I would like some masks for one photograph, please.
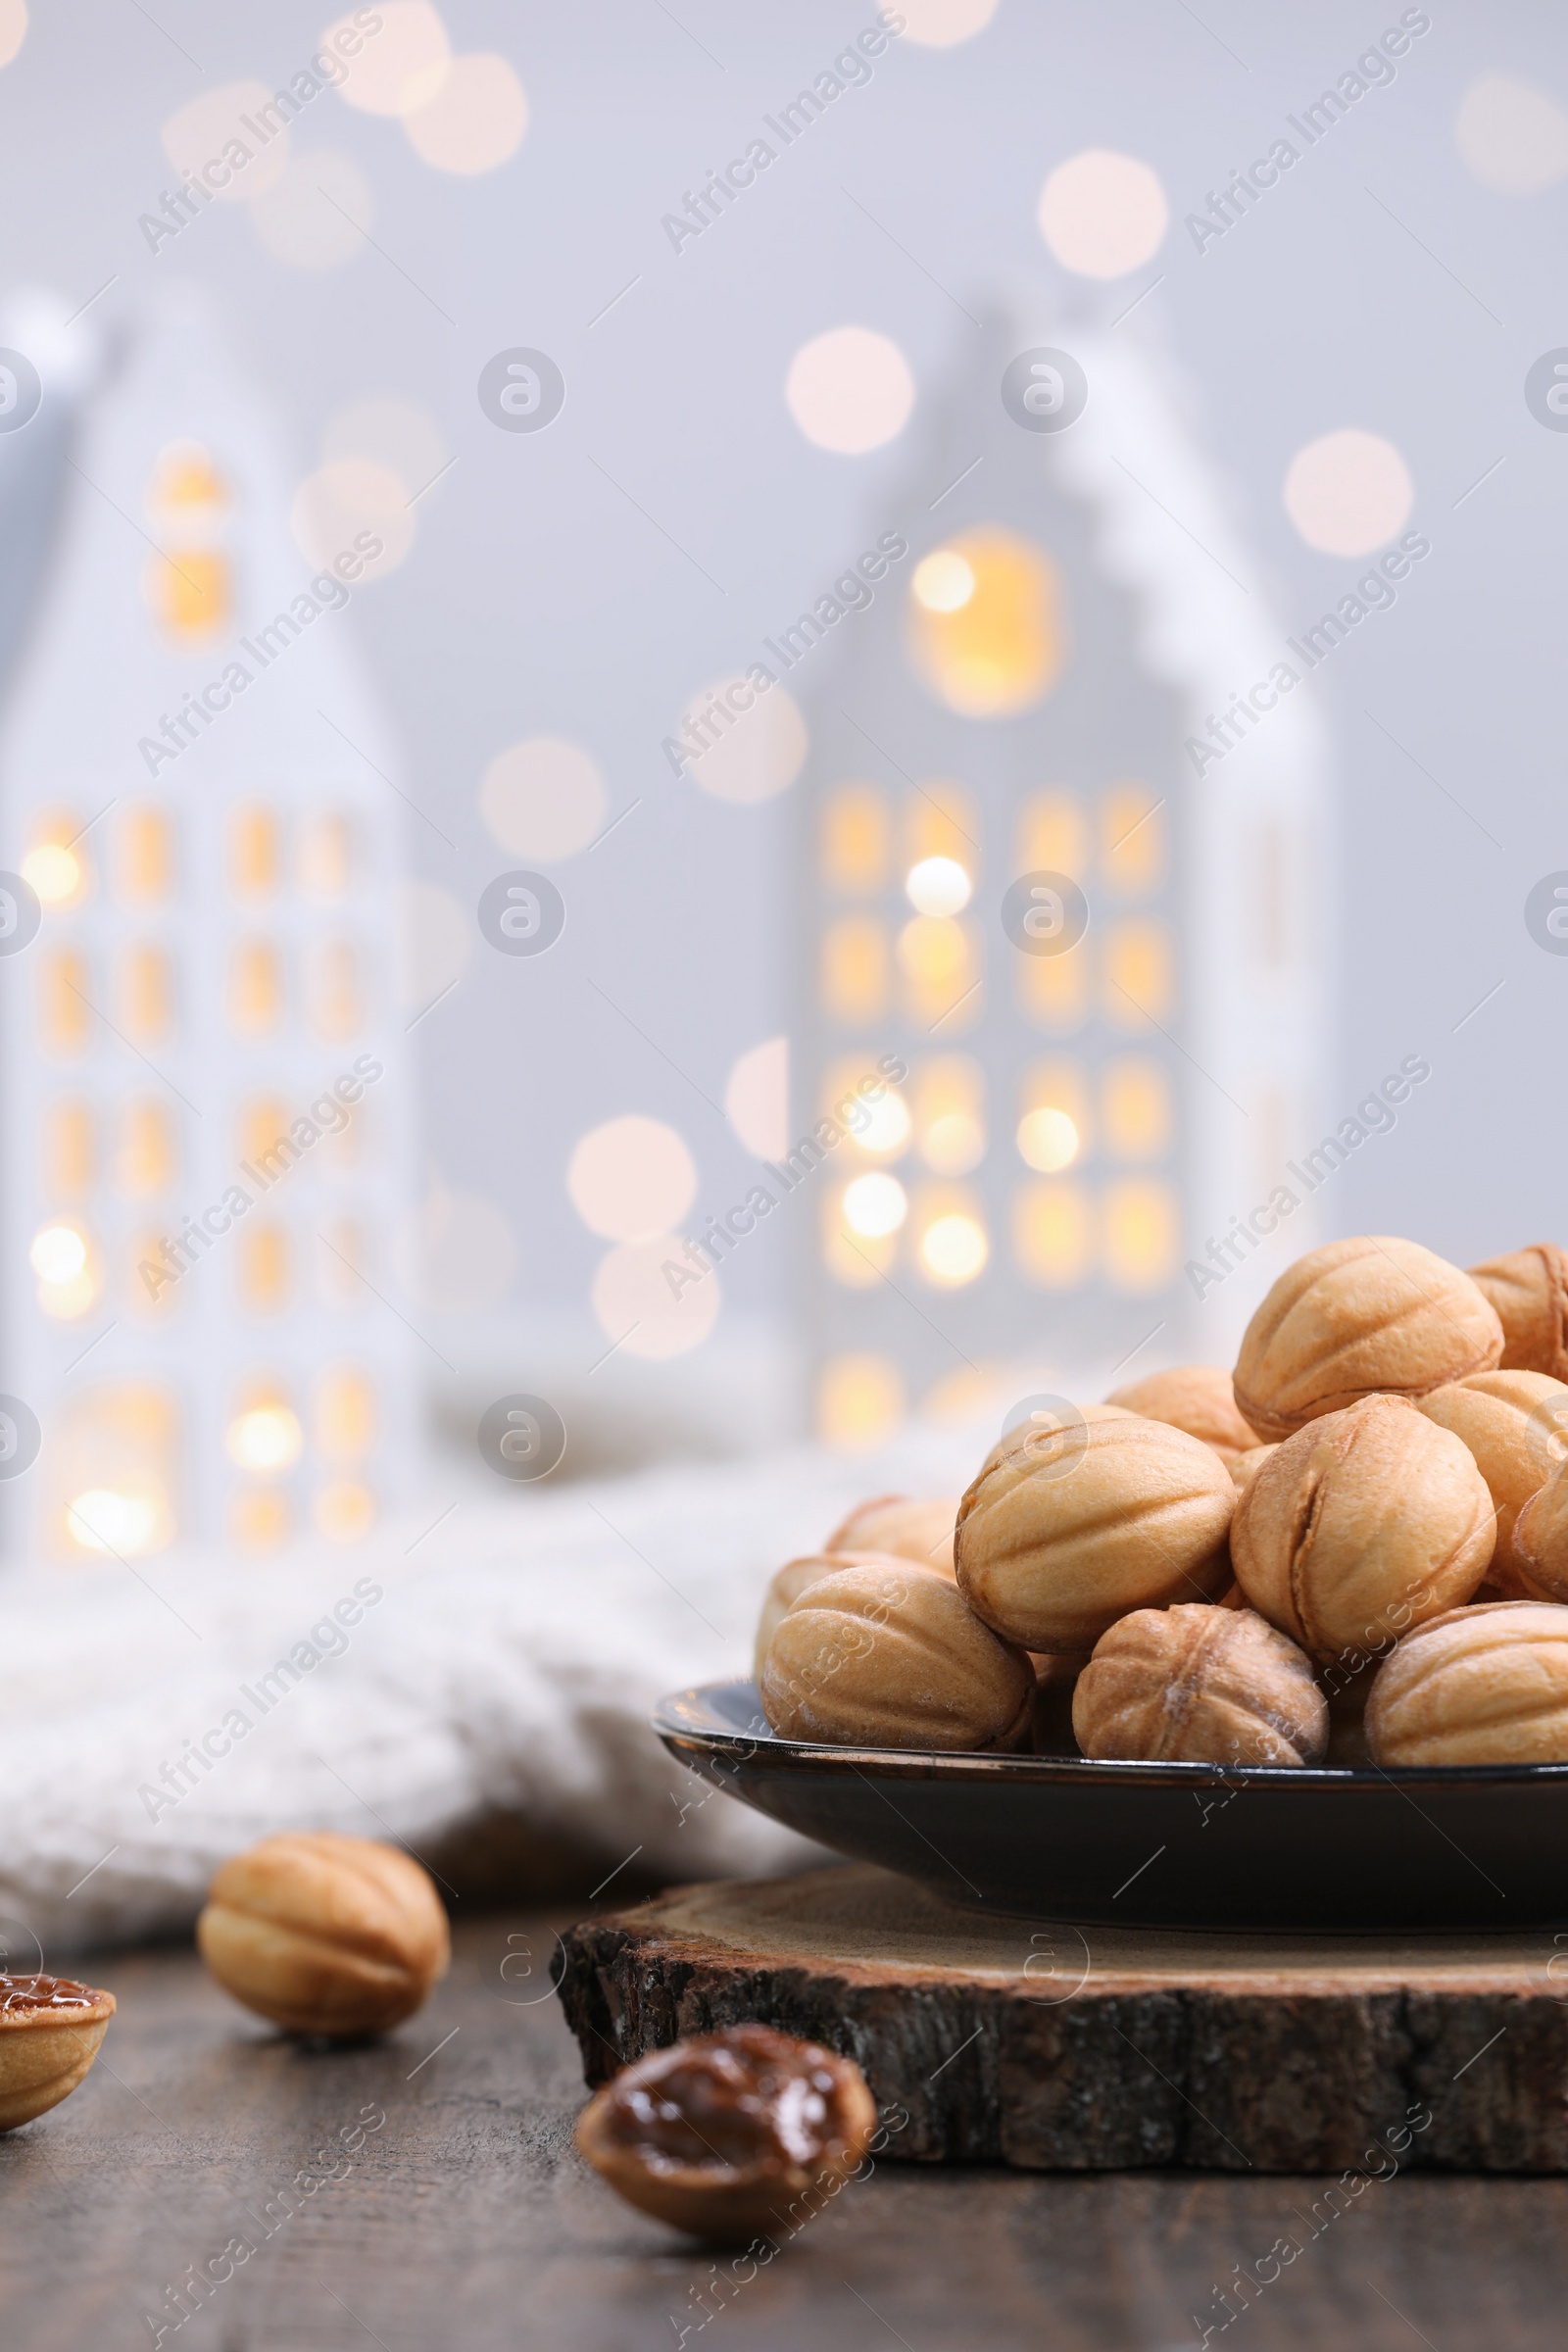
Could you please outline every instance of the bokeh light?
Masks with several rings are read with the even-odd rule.
[[[18,54],[24,40],[29,21],[25,0],[0,0],[0,68],[9,65]]]
[[[910,902],[921,914],[946,917],[958,912],[967,905],[972,894],[970,878],[963,865],[954,858],[938,856],[919,860],[906,876],[906,893]]]
[[[1080,1137],[1077,1124],[1064,1109],[1047,1106],[1028,1112],[1019,1123],[1016,1140],[1019,1152],[1027,1164],[1041,1173],[1054,1174],[1070,1165],[1080,1152]]]
[[[789,1149],[788,1119],[788,1040],[781,1036],[768,1040],[740,1055],[733,1065],[726,1086],[724,1101],[725,1113],[744,1147],[763,1159],[779,1160]]]
[[[1050,173],[1041,196],[1037,215],[1040,232],[1058,263],[1076,274],[1102,279],[1118,277],[1148,262],[1159,247],[1168,223],[1168,205],[1160,182],[1152,168],[1136,158],[1110,150],[1091,149],[1066,161]]]
[[[525,92],[512,65],[496,54],[472,54],[456,57],[437,93],[424,105],[405,115],[405,129],[417,155],[434,169],[470,177],[497,169],[515,153],[527,131],[529,113]]]
[[[590,754],[577,744],[555,737],[535,736],[512,745],[488,763],[481,781],[478,804],[486,825],[500,846],[515,856],[550,860],[564,858],[587,846],[603,828],[608,801],[601,775]]]
[[[905,19],[904,37],[917,45],[930,48],[947,48],[968,41],[987,26],[995,16],[999,0],[901,0],[901,13]]]
[[[661,1361],[690,1351],[709,1337],[722,1305],[720,1278],[712,1269],[699,1274],[701,1261],[687,1257],[685,1242],[670,1234],[618,1244],[603,1257],[592,1285],[591,1302],[602,1329],[620,1353]],[[695,1277],[688,1284],[672,1285],[666,1266]]]
[[[845,1220],[856,1234],[880,1239],[902,1228],[907,1214],[907,1199],[903,1186],[890,1174],[875,1171],[856,1178],[846,1187],[843,1202]]]
[[[696,1195],[697,1172],[687,1146],[677,1131],[662,1122],[638,1114],[626,1114],[598,1126],[580,1140],[570,1156],[566,1178],[568,1195],[585,1224],[596,1234],[618,1241],[638,1241],[668,1230],[684,1218]]]
[[[1495,192],[1516,197],[1537,194],[1568,174],[1568,115],[1550,96],[1512,75],[1489,72],[1470,84],[1462,98],[1455,124],[1455,138],[1462,161],[1477,182]]]
[[[233,1417],[225,1435],[225,1447],[231,1461],[244,1470],[258,1474],[274,1473],[291,1467],[298,1459],[303,1446],[303,1433],[297,1416],[286,1404],[275,1402],[257,1404]]]
[[[918,1253],[922,1268],[930,1280],[942,1287],[956,1288],[973,1281],[983,1270],[989,1258],[989,1243],[978,1217],[964,1211],[951,1211],[934,1218],[921,1235]]]
[[[998,525],[985,525],[962,534],[943,555],[960,559],[972,577],[973,589],[959,604],[934,606],[919,591],[921,566],[912,583],[908,608],[910,646],[915,664],[944,702],[963,716],[1008,716],[1034,706],[1054,685],[1065,661],[1065,636],[1057,572],[1041,549]]]
[[[821,334],[799,348],[790,364],[784,397],[797,425],[813,445],[838,454],[862,455],[896,438],[907,420],[915,399],[915,385],[903,352],[889,337],[858,325],[847,325]]]
[[[214,201],[232,203],[252,201],[279,182],[290,161],[290,137],[282,115],[268,84],[248,79],[227,83],[202,94],[166,120],[160,134],[166,157],[182,179],[188,173]],[[241,118],[247,116],[272,134],[264,146],[255,128],[246,129]],[[248,159],[236,170],[234,157],[223,152],[237,145],[247,151]],[[4,18],[0,15],[0,52],[4,47]]]
[[[1288,514],[1305,543],[1321,552],[1349,558],[1373,552],[1395,537],[1408,520],[1414,498],[1414,485],[1401,452],[1385,437],[1357,428],[1342,428],[1317,438],[1300,449],[1292,460],[1286,475],[1283,496]]]
[[[359,34],[357,54],[342,59],[346,77],[338,86],[341,97],[352,107],[372,114],[398,118],[429,103],[440,91],[451,70],[450,42],[444,23],[428,0],[378,0],[379,28],[371,35]],[[348,16],[331,24],[323,40],[335,47],[343,33],[355,36],[354,17]]]
[[[767,799],[792,785],[804,764],[810,738],[798,705],[780,684],[758,691],[744,679],[728,678],[703,690],[691,701],[681,726],[700,729],[710,736],[707,750],[694,751],[684,776],[717,799],[751,804]],[[687,738],[694,747],[701,737],[695,732]]]

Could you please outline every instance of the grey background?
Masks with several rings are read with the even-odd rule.
[[[522,735],[561,732],[592,750],[624,822],[602,848],[558,869],[571,914],[562,946],[537,960],[477,954],[463,984],[416,1031],[432,1163],[505,1208],[520,1250],[506,1324],[520,1338],[536,1314],[580,1314],[601,1250],[566,1201],[564,1163],[583,1131],[626,1109],[671,1118],[697,1157],[700,1206],[742,1194],[748,1160],[713,1110],[733,1056],[791,1022],[790,799],[735,808],[674,780],[658,748],[693,691],[745,660],[853,555],[900,500],[901,444],[853,460],[811,449],[783,406],[783,376],[802,341],[852,320],[897,339],[928,403],[962,366],[975,334],[955,301],[1022,278],[1082,304],[1045,252],[1034,215],[1047,172],[1086,145],[1144,156],[1165,183],[1173,223],[1156,261],[1110,290],[1117,308],[1163,270],[1137,322],[1197,386],[1199,429],[1229,466],[1257,567],[1291,628],[1313,619],[1356,567],[1303,546],[1281,507],[1283,471],[1301,443],[1347,423],[1389,435],[1406,455],[1433,559],[1312,682],[1335,721],[1341,793],[1339,1086],[1348,1106],[1405,1053],[1425,1053],[1435,1075],[1396,1132],[1356,1156],[1325,1210],[1332,1228],[1405,1231],[1462,1262],[1558,1231],[1566,1114],[1560,1076],[1566,964],[1530,942],[1522,912],[1532,883],[1568,862],[1559,677],[1567,436],[1542,430],[1522,398],[1529,364],[1568,335],[1562,266],[1568,183],[1521,200],[1477,185],[1452,139],[1459,99],[1482,71],[1510,70],[1568,104],[1568,37],[1540,7],[1433,5],[1433,29],[1236,230],[1198,255],[1180,222],[1400,14],[1372,0],[1313,9],[1157,0],[1090,9],[1003,0],[988,30],[948,51],[900,42],[703,237],[672,254],[659,220],[874,17],[871,2],[738,8],[705,0],[544,7],[449,0],[454,50],[500,49],[522,76],[533,119],[518,156],[473,181],[428,170],[393,122],[317,99],[294,137],[351,155],[374,190],[376,249],[319,276],[272,261],[240,206],[215,206],[154,258],[135,223],[171,180],[159,125],[205,87],[246,75],[281,82],[316,47],[331,10],[69,0],[37,10],[22,55],[0,77],[0,198],[7,286],[41,281],[81,302],[114,271],[103,318],[177,274],[207,286],[310,470],[327,418],[356,398],[401,393],[434,413],[460,462],[422,505],[415,553],[351,614],[409,748],[409,787],[458,844],[455,856],[421,828],[419,869],[470,906],[492,875],[519,862],[489,840],[474,796],[486,760]],[[565,371],[565,411],[543,434],[502,434],[481,416],[474,387],[486,359],[517,343],[543,347]],[[730,1327],[784,1307],[786,1250],[764,1236],[725,1275]],[[617,1018],[590,983],[627,1005],[691,1084]]]

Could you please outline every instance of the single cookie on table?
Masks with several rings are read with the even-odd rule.
[[[446,1916],[427,1871],[391,1844],[331,1833],[298,1833],[273,1836],[220,1866],[197,1924],[197,1944],[212,1974],[234,1998],[286,2031],[343,2038],[385,2032],[416,2012],[450,1963],[450,1937]]]
[[[1115,1620],[1138,1608],[1216,1598],[1232,1580],[1225,1542],[1236,1500],[1231,1477],[1212,1447],[1170,1425],[1119,1413],[1051,1430],[1020,1426],[993,1448],[960,1505],[956,1547],[958,1587],[978,1615],[1004,1637],[1032,1651],[1062,1653],[1089,1649]]]
[[[784,2227],[788,2207],[805,2193],[830,2194],[856,2170],[872,2140],[877,2111],[863,2076],[855,2062],[760,2024],[742,2024],[652,2052],[624,2068],[598,2091],[578,2119],[575,2137],[579,2151],[615,2191],[634,2206],[694,2236],[722,2241],[770,2234]]]
[[[1496,1510],[1496,1538],[1488,1578],[1503,1596],[1557,1598],[1556,1593],[1537,1591],[1514,1545],[1515,1525],[1525,1504],[1550,1480],[1562,1460],[1564,1436],[1568,1434],[1568,1384],[1542,1372],[1498,1368],[1439,1389],[1420,1401],[1418,1410],[1466,1444],[1487,1485]]]
[[[1497,1313],[1505,1336],[1500,1368],[1531,1370],[1568,1381],[1568,1252],[1555,1244],[1544,1243],[1494,1258],[1468,1270]]]
[[[1314,1419],[1347,1408],[1365,1396],[1382,1393],[1415,1397],[1499,1364],[1505,1339],[1495,1310],[1471,1277],[1418,1245],[1396,1237],[1360,1236],[1329,1244],[1303,1254],[1275,1282],[1248,1324],[1233,1376],[1236,1403],[1260,1440],[1284,1440]]]
[[[60,2103],[82,2082],[94,2061],[117,2006],[114,1995],[73,1980],[49,1975],[16,1975],[0,1973],[0,2133],[17,2129]]]
[[[1169,1368],[1112,1392],[1106,1401],[1142,1417],[1174,1426],[1211,1446],[1227,1463],[1257,1446],[1257,1435],[1237,1406],[1230,1370],[1202,1365]]]
[[[1507,1601],[1454,1610],[1407,1634],[1381,1665],[1366,1702],[1365,1727],[1370,1756],[1382,1767],[1568,1763],[1568,1607],[1545,1603]]]
[[[1496,1515],[1485,1480],[1464,1443],[1397,1396],[1375,1396],[1311,1423],[1277,1447],[1242,1496],[1231,1531],[1230,1553],[1236,1576],[1251,1606],[1316,1659],[1341,1661],[1349,1670],[1413,1626],[1470,1600],[1487,1573],[1494,1547]]]
[[[894,1554],[867,1548],[863,1550],[826,1550],[793,1559],[775,1571],[765,1592],[754,1647],[754,1678],[760,1685],[767,1649],[780,1621],[801,1594],[814,1584],[850,1565],[922,1565]],[[932,1564],[930,1573],[946,1573]]]
[[[1092,1758],[1295,1767],[1321,1763],[1328,1741],[1328,1704],[1313,1680],[1310,1662],[1298,1646],[1251,1611],[1182,1603],[1163,1610],[1139,1610],[1119,1620],[1101,1639],[1074,1690],[1073,1730],[1084,1754]]]
[[[910,1561],[879,1561],[848,1566],[808,1587],[780,1620],[769,1644],[760,1681],[762,1709],[772,1730],[788,1739],[844,1746],[956,1751],[1018,1749],[1029,1741],[1037,1682],[1024,1650],[1002,1640],[974,1615],[952,1581]]]
[[[909,1559],[954,1574],[954,1536],[958,1500],[956,1496],[921,1499],[890,1494],[862,1503],[850,1513],[822,1545],[825,1552],[881,1553]]]

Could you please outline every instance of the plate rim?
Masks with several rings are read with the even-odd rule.
[[[877,1774],[956,1782],[1002,1781],[1023,1786],[1071,1784],[1104,1788],[1213,1787],[1229,1789],[1259,1785],[1281,1788],[1374,1792],[1383,1789],[1525,1787],[1568,1785],[1568,1763],[1381,1767],[1257,1766],[969,1751],[853,1747],[788,1740],[770,1730],[740,1732],[718,1717],[710,1694],[752,1691],[756,1717],[761,1722],[760,1694],[753,1677],[718,1678],[663,1695],[650,1713],[651,1727],[669,1751],[689,1763],[685,1750],[745,1764],[762,1755],[768,1763],[816,1775]]]

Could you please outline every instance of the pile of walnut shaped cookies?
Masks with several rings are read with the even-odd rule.
[[[772,1579],[759,1631],[756,1673],[768,1725],[783,1738],[846,1747],[1081,1754],[1088,1757],[1254,1767],[1568,1763],[1568,1252],[1544,1244],[1464,1271],[1406,1239],[1356,1236],[1307,1252],[1276,1282],[1248,1326],[1233,1375],[1202,1365],[1161,1372],[1071,1412],[1033,1418],[1003,1436],[958,1502],[882,1498],[854,1512],[818,1554],[789,1562]]]

